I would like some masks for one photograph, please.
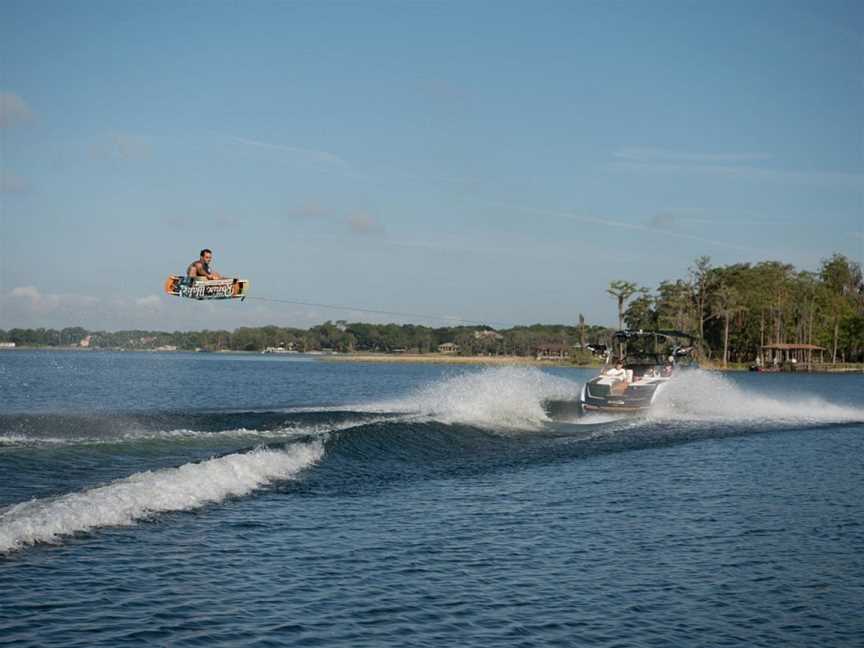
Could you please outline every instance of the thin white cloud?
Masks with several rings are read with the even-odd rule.
[[[656,213],[649,221],[647,226],[658,229],[670,229],[678,225],[681,220],[679,216],[666,212]]]
[[[567,259],[573,255],[574,241],[560,241],[556,244],[551,244],[547,241],[535,241],[522,238],[517,245],[495,245],[480,241],[482,237],[442,238],[432,239],[423,238],[414,240],[406,239],[396,239],[383,236],[376,240],[376,244],[394,248],[401,248],[409,250],[418,250],[436,254],[455,255],[464,255],[473,258],[480,254],[510,258],[519,257],[529,259],[549,260],[551,256],[562,255]],[[318,238],[322,241],[337,243],[344,241],[340,236]],[[598,248],[596,244],[592,244],[591,249],[611,252],[615,251],[604,247]]]
[[[701,163],[725,163],[748,162],[772,159],[771,154],[763,152],[737,152],[715,153],[689,152],[658,148],[625,147],[617,151],[612,155],[616,158],[639,163],[673,163],[678,162]]]
[[[791,221],[773,220],[718,218],[713,219],[705,218],[696,218],[685,216],[689,212],[685,210],[664,210],[653,215],[647,222],[648,226],[659,229],[670,229],[674,227],[688,225],[688,224],[722,226],[730,225],[743,226],[774,226],[787,224]]]
[[[486,203],[491,205],[538,215],[552,216],[586,224],[593,224],[611,228],[649,232],[667,237],[684,239],[740,251],[753,252],[762,254],[770,251],[764,249],[741,245],[694,235],[678,231],[665,229],[659,230],[654,226],[581,215],[569,212],[497,203]]]
[[[99,298],[90,296],[71,294],[44,294],[36,286],[19,286],[12,289],[4,301],[8,305],[37,316],[44,315],[60,310],[79,309],[90,308],[99,303]]]
[[[233,136],[229,136],[229,140],[248,146],[290,153],[311,159],[312,161],[325,163],[339,166],[344,168],[348,168],[348,163],[336,154],[321,150],[308,149],[277,144]]]
[[[61,328],[69,326],[82,326],[91,330],[192,330],[224,328],[229,330],[242,326],[259,326],[264,322],[277,320],[283,325],[308,327],[310,323],[320,323],[329,317],[315,311],[302,318],[292,312],[286,319],[286,312],[248,302],[244,303],[204,302],[170,297],[153,293],[138,297],[126,295],[103,295],[95,297],[85,295],[44,293],[37,286],[27,285],[0,292],[0,329],[23,328]]]
[[[613,162],[611,166],[618,169],[634,172],[661,173],[679,175],[695,175],[734,178],[752,181],[801,184],[859,189],[864,188],[864,173],[858,172],[828,171],[803,171],[770,169],[744,165],[698,164],[683,164],[652,162],[627,162]]]
[[[717,219],[692,218],[678,218],[679,222],[686,223],[718,225],[726,225],[759,226],[766,225],[770,226],[785,225],[792,223],[792,221],[786,220],[753,220]]]
[[[32,300],[37,300],[41,298],[41,294],[37,288],[33,286],[19,286],[21,287],[16,287],[10,292],[10,296],[28,298]]]
[[[0,328],[18,326],[29,328],[44,326],[49,327],[56,327],[79,324],[96,320],[119,323],[125,322],[132,327],[139,321],[143,326],[144,320],[152,320],[157,314],[165,312],[166,299],[156,293],[140,297],[100,297],[70,293],[45,293],[35,285],[16,286],[6,294],[0,294]]]
[[[0,92],[0,128],[7,128],[17,124],[24,123],[33,120],[33,113],[25,101],[17,94],[10,92]]]
[[[510,258],[519,257],[537,259],[549,259],[550,250],[548,245],[542,249],[538,246],[527,244],[520,247],[510,246],[496,246],[473,244],[466,245],[450,241],[435,241],[429,240],[419,241],[397,240],[388,240],[384,243],[393,247],[422,250],[435,253],[454,254],[460,254],[473,257],[479,254],[485,254],[494,256],[498,255]],[[573,248],[567,247],[568,253]]]

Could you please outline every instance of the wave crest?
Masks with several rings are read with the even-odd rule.
[[[132,525],[138,520],[160,513],[191,510],[222,501],[231,496],[243,496],[276,480],[295,478],[300,471],[320,461],[324,453],[324,446],[319,440],[305,444],[294,445],[283,451],[259,449],[243,454],[233,454],[198,463],[190,463],[174,468],[136,473],[127,478],[81,492],[16,504],[0,512],[0,553],[12,551],[31,544],[58,542],[61,537],[102,527]]]

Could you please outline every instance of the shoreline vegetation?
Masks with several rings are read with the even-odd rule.
[[[527,356],[497,355],[457,355],[449,353],[428,353],[424,354],[404,353],[324,352],[297,352],[269,354],[263,351],[254,351],[222,349],[213,351],[199,349],[149,348],[97,347],[85,348],[74,346],[52,346],[48,345],[34,346],[23,345],[12,348],[0,348],[0,358],[4,352],[11,353],[18,351],[51,351],[75,353],[121,352],[126,353],[196,353],[228,355],[267,355],[289,359],[300,357],[330,363],[411,364],[481,365],[494,366],[565,367],[600,370],[604,363],[602,358],[596,357],[587,362],[557,359],[543,359]],[[815,369],[799,368],[798,373],[864,373],[864,363],[826,363]],[[738,372],[751,370],[753,366],[747,363],[727,363],[725,367],[721,360],[702,360],[699,368],[710,371]],[[796,371],[787,367],[783,371]]]
[[[617,304],[618,328],[587,323],[581,312],[572,324],[536,324],[497,330],[485,325],[432,327],[412,324],[375,324],[337,320],[304,329],[277,326],[243,327],[233,330],[173,331],[128,330],[113,332],[87,330],[81,327],[0,330],[0,349],[17,346],[142,351],[178,351],[299,353],[336,354],[351,361],[384,362],[427,362],[503,364],[559,364],[573,366],[599,366],[596,348],[610,345],[616,330],[675,330],[692,336],[700,364],[710,367],[832,371],[864,364],[864,278],[859,264],[838,253],[823,261],[817,272],[797,271],[793,266],[775,261],[714,266],[708,257],[697,258],[684,279],[662,281],[655,290],[624,280],[611,281],[606,292]]]
[[[430,364],[500,366],[563,367],[599,370],[603,367],[603,360],[597,357],[593,362],[581,363],[565,360],[538,359],[524,356],[493,356],[475,355],[471,356],[437,353],[420,354],[344,352],[295,352],[290,354],[276,353],[270,357],[281,357],[292,358],[301,357],[329,363],[412,364]],[[40,351],[81,352],[168,353],[215,353],[227,355],[264,355],[266,352],[222,349],[214,352],[198,350],[162,349],[87,348],[71,346],[17,346],[12,349],[4,349],[8,352],[32,350]],[[728,363],[725,368],[720,361],[702,361],[700,368],[707,371],[728,372],[750,371],[750,365],[745,363]],[[839,363],[835,365],[827,365],[810,373],[864,373],[864,363]],[[803,369],[796,373],[808,373]]]
[[[339,353],[315,357],[325,362],[331,362],[395,364],[400,363],[507,366],[565,367],[600,370],[604,363],[599,357],[595,362],[585,363],[557,360],[539,360],[535,358],[515,356],[459,356],[444,354],[379,354],[357,353]],[[712,371],[739,372],[750,370],[750,365],[745,363],[728,363],[725,368],[720,361],[703,361],[700,365],[701,369]],[[864,373],[864,363],[843,363],[837,365],[835,370],[829,367],[820,369],[818,373]]]

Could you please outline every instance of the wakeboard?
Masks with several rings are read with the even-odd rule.
[[[165,292],[171,295],[193,299],[202,300],[227,299],[245,299],[249,286],[249,281],[244,279],[230,278],[211,280],[173,275],[170,275],[165,283]]]

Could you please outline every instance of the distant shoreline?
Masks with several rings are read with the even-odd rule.
[[[563,367],[600,370],[603,363],[589,364],[575,364],[567,360],[541,360],[528,356],[466,356],[436,353],[416,354],[372,353],[364,352],[344,353],[314,352],[306,353],[301,352],[285,354],[289,357],[303,357],[323,362],[336,363],[413,364],[479,365],[492,366],[512,366]],[[0,349],[0,356],[5,352],[13,353],[17,351],[48,351],[93,353],[106,352],[133,353],[196,353],[222,355],[264,355],[263,351],[229,350],[206,351],[153,349],[91,348],[48,346],[16,346],[18,347]],[[839,363],[836,368],[825,368],[813,371],[781,372],[785,374],[798,373],[803,375],[864,373],[864,363]],[[750,368],[750,364],[730,363],[728,367],[724,368],[714,361],[703,361],[700,368],[707,371],[718,372],[747,372]],[[272,357],[282,357],[283,354],[266,354]]]
[[[545,367],[562,367],[601,370],[604,363],[588,364],[575,364],[567,360],[539,360],[533,357],[525,356],[465,356],[431,353],[423,354],[347,353],[315,355],[316,359],[325,362],[396,364],[434,364],[511,366],[515,365]],[[724,371],[728,372],[747,371],[749,367],[741,365],[730,365],[727,369],[708,363],[701,368],[711,371]]]
[[[576,365],[566,360],[540,360],[527,356],[464,356],[434,353],[420,354],[356,353],[299,352],[287,354],[265,354],[271,357],[304,357],[324,362],[375,363],[383,364],[394,363],[414,364],[499,365],[555,366],[585,368],[600,368],[603,364],[587,365]],[[142,349],[64,347],[38,346],[18,346],[14,348],[0,350],[9,352],[22,351],[50,351],[95,353],[104,352],[137,353],[195,353],[229,355],[266,355],[261,351],[227,350],[210,351]]]
[[[385,363],[445,364],[465,365],[469,364],[498,365],[558,366],[565,367],[590,368],[598,367],[601,365],[575,365],[567,361],[543,360],[525,356],[463,356],[431,353],[425,354],[403,354],[342,353],[338,354],[315,356],[319,360],[327,362],[363,362],[387,364]]]

